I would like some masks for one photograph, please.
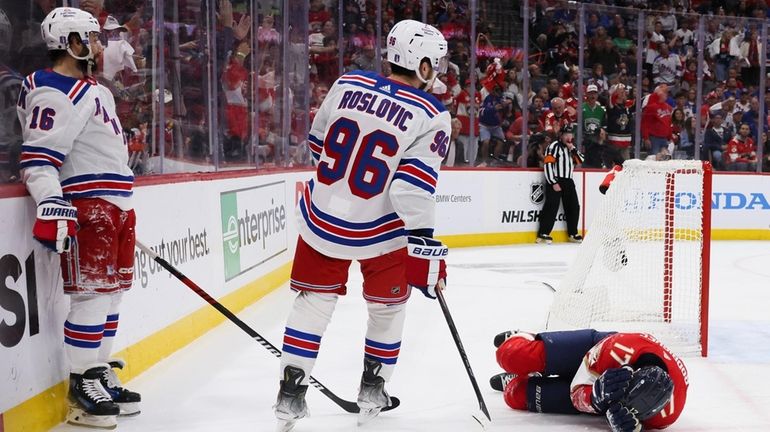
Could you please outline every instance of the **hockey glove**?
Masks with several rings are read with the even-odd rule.
[[[448,253],[448,249],[439,241],[428,237],[408,236],[408,244],[407,246],[408,254],[406,262],[406,278],[409,285],[422,291],[424,295],[432,299],[436,299],[436,287],[440,280],[445,280],[446,276],[446,265],[444,259]]]
[[[61,198],[57,197],[51,197],[43,200],[38,204],[37,211],[37,218],[33,227],[33,237],[48,248],[57,253],[69,251],[71,238],[76,235],[77,229],[77,209]]]
[[[618,368],[607,369],[597,380],[593,385],[591,400],[593,406],[596,411],[600,413],[605,413],[610,406],[620,400],[624,396],[629,383],[633,374],[632,368],[628,366]]]
[[[615,403],[608,408],[606,415],[610,428],[612,432],[642,432],[642,425],[633,413],[627,408],[618,403]]]

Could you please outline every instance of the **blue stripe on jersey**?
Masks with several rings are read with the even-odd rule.
[[[87,83],[85,83],[80,91],[73,101],[73,105],[76,105],[82,98],[87,92],[90,89],[91,85]]]
[[[392,365],[396,364],[397,362],[397,358],[385,358],[377,356],[370,354],[366,353],[368,354],[365,354],[365,358],[366,358],[377,361],[383,364]]]
[[[66,186],[74,183],[78,183],[86,181],[111,181],[134,182],[134,176],[126,176],[118,174],[112,173],[101,173],[99,174],[87,174],[75,176],[69,178],[61,182],[61,186]]]
[[[110,196],[131,197],[133,193],[131,190],[105,189],[100,189],[96,190],[89,191],[83,192],[65,192],[64,197],[69,200],[73,199],[93,197],[104,196]]]
[[[26,145],[22,145],[21,149],[23,153],[24,152],[42,153],[52,157],[58,160],[63,162],[66,156],[62,153],[52,150],[48,148],[35,146]]]
[[[391,344],[387,344],[374,341],[371,340],[367,338],[365,338],[365,344],[372,347],[379,349],[388,350],[392,350],[400,348],[401,344],[401,341]]]
[[[311,134],[308,135],[310,141],[320,146],[323,146],[323,141],[315,136]]]
[[[396,172],[392,180],[401,180],[411,184],[422,189],[431,194],[431,195],[435,193],[435,188],[431,185],[407,173],[401,172]]]
[[[418,159],[414,158],[410,158],[406,159],[402,159],[398,165],[413,165],[420,169],[424,171],[431,176],[436,179],[438,178],[438,173],[428,165]]]
[[[318,218],[333,225],[352,230],[363,230],[375,228],[386,223],[391,222],[399,218],[395,212],[385,215],[371,222],[350,222],[325,213],[315,206],[311,200],[312,209],[313,213],[317,215]],[[310,190],[311,195],[315,187],[314,182],[312,178],[308,183]]]
[[[28,161],[24,161],[20,162],[19,167],[21,169],[37,166],[53,166],[57,171],[61,168],[50,161],[44,160],[30,160]]]
[[[377,87],[373,87],[356,81],[352,81],[344,80],[344,76],[338,80],[338,83],[347,85],[351,85],[360,87],[370,91],[374,91],[383,95],[399,100],[399,101],[413,106],[422,110],[427,114],[429,118],[433,118],[434,114],[429,111],[426,107],[415,101],[389,93],[385,91],[381,90]]]
[[[402,228],[387,232],[374,237],[362,239],[354,239],[335,235],[327,232],[317,226],[310,220],[304,198],[300,199],[300,209],[304,219],[309,229],[316,235],[323,239],[332,243],[348,246],[357,247],[364,247],[384,242],[405,235],[405,230]]]
[[[378,86],[392,85],[402,90],[410,93],[423,99],[427,102],[440,113],[446,111],[446,107],[433,95],[425,91],[384,77],[373,71],[355,70],[347,74],[364,76],[370,79],[373,79],[377,81],[376,85]]]
[[[285,327],[285,334],[296,338],[310,341],[320,343],[321,341],[321,336],[316,335],[299,331],[291,328]]]
[[[67,96],[73,87],[78,81],[77,79],[65,76],[57,73],[51,70],[39,70],[34,73],[34,81],[36,88],[41,87],[49,87],[54,88],[62,92]]]

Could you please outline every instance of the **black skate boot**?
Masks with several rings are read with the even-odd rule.
[[[581,243],[583,242],[583,238],[581,235],[577,234],[573,235],[569,235],[568,240],[569,242],[574,243]]]
[[[116,417],[120,412],[119,406],[113,402],[110,396],[101,383],[101,377],[109,368],[107,364],[98,364],[88,369],[82,374],[70,374],[69,397],[70,405],[67,420],[69,424],[108,429],[114,429],[117,425]]]
[[[509,382],[517,376],[515,374],[505,373],[506,372],[492,376],[489,381],[491,388],[498,391],[504,391]]]
[[[307,405],[305,399],[308,385],[301,385],[306,373],[301,369],[293,366],[286,366],[284,370],[284,379],[280,381],[280,387],[276,404],[273,406],[278,422],[277,432],[287,432],[293,429],[297,420],[301,419],[307,416]]]
[[[120,408],[120,416],[134,416],[140,413],[139,401],[141,403],[141,394],[125,389],[113,369],[123,369],[126,363],[122,360],[117,359],[109,362],[110,368],[106,369],[101,377],[101,385],[105,388],[112,399]]]
[[[360,409],[358,424],[362,425],[378,415],[384,408],[391,406],[391,398],[384,389],[385,381],[379,374],[383,364],[377,361],[365,358],[364,361],[364,371],[362,375],[357,403]]]
[[[536,243],[540,244],[541,243],[550,244],[553,242],[553,238],[549,235],[545,234],[538,234],[536,239]]]

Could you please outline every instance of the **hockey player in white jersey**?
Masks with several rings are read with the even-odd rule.
[[[132,283],[135,236],[135,217],[131,202],[133,176],[127,164],[128,155],[121,125],[116,115],[114,99],[109,90],[95,81],[90,74],[102,49],[98,39],[100,28],[97,20],[87,12],[72,8],[55,8],[42,22],[42,35],[53,63],[52,68],[34,72],[24,79],[17,103],[17,111],[24,139],[20,161],[22,179],[37,205],[37,218],[33,227],[33,236],[52,251],[60,254],[64,292],[70,297],[70,309],[64,325],[64,344],[70,369],[68,422],[75,424],[107,428],[116,427],[116,415],[138,414],[139,395],[123,388],[112,369],[123,367],[122,361],[109,358],[117,329],[122,292],[129,289]]]
[[[441,161],[446,154],[451,131],[450,116],[441,103],[426,91],[447,67],[447,42],[437,29],[417,21],[405,20],[397,23],[387,36],[387,58],[393,73],[388,77],[365,71],[354,71],[341,76],[330,90],[314,119],[309,138],[310,148],[318,166],[299,203],[297,212],[299,236],[289,286],[298,293],[286,325],[280,371],[280,388],[275,409],[281,431],[291,430],[297,420],[307,416],[305,396],[310,375],[321,345],[321,341],[339,296],[345,294],[350,260],[358,260],[363,274],[363,293],[369,317],[364,345],[364,365],[358,397],[362,423],[391,405],[392,401],[384,387],[391,376],[399,355],[406,305],[413,286],[434,299],[436,286],[446,275],[444,259],[448,249],[432,237],[435,215],[434,195]]]

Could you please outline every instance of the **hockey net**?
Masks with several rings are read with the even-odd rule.
[[[615,178],[602,201],[575,260],[563,279],[554,297],[547,325],[549,329],[582,328],[651,333],[679,355],[706,355],[708,330],[708,284],[710,229],[711,166],[699,161],[650,161],[628,160]]]

